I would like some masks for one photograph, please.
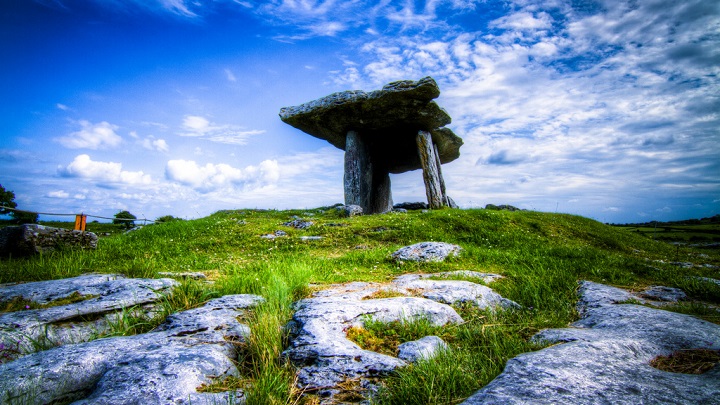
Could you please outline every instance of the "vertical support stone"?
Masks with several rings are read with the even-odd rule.
[[[392,199],[391,194],[389,172],[383,163],[373,157],[370,145],[362,136],[355,131],[349,131],[346,136],[344,184],[345,205],[358,205],[362,207],[364,213],[368,214],[385,212],[392,209]]]
[[[444,179],[442,173],[441,163],[439,155],[438,147],[433,142],[433,149],[435,157],[436,164],[438,172],[438,176],[439,180],[442,199],[443,206],[451,206],[449,202],[446,190]]]
[[[344,183],[345,205],[360,205],[364,211],[368,203],[369,192],[371,179],[366,174],[371,171],[369,157],[369,152],[366,144],[356,131],[349,131],[346,136],[346,144],[344,160]]]
[[[434,148],[430,132],[420,130],[416,138],[418,152],[421,163],[426,190],[426,195],[428,200],[428,204],[431,209],[439,208],[445,205],[446,201],[444,203],[440,182],[439,169],[436,160]]]

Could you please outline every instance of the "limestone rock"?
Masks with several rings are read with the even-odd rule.
[[[720,366],[700,375],[693,375],[665,372],[648,365],[653,358],[685,349],[720,349],[720,326],[687,315],[631,304],[619,304],[634,296],[624,290],[589,282],[582,282],[578,308],[583,317],[569,328],[547,330],[535,335],[535,339],[558,344],[539,351],[523,354],[509,361],[502,374],[463,403],[467,405],[482,404],[553,404],[562,403],[585,404],[610,403],[630,404],[649,403],[681,403],[686,404],[715,403],[720,396]]]
[[[15,355],[36,351],[37,343],[53,345],[86,341],[93,336],[108,330],[110,322],[117,321],[123,310],[133,308],[141,315],[150,316],[155,312],[154,303],[178,283],[171,279],[128,279],[121,275],[89,274],[67,279],[0,285],[0,303],[10,302],[14,299],[22,299],[45,305],[74,296],[79,299],[86,296],[91,298],[58,306],[53,306],[42,309],[32,309],[13,312],[0,313],[0,342],[7,347],[12,347]]]
[[[276,238],[281,237],[287,236],[287,233],[284,231],[280,230],[276,230],[274,233],[270,234],[261,235],[260,237],[264,239],[268,239],[272,240]]]
[[[343,205],[337,208],[337,209],[343,213],[345,217],[349,217],[358,216],[363,214],[363,210],[361,206],[352,204],[354,205]]]
[[[460,246],[442,242],[422,242],[416,244],[404,247],[396,251],[392,254],[392,258],[397,261],[436,262],[444,261],[449,255],[457,256],[462,249]]]
[[[388,284],[357,282],[335,285],[325,290],[315,292],[314,297],[296,302],[296,311],[292,320],[287,327],[291,337],[289,347],[282,355],[298,366],[297,385],[304,389],[330,389],[346,379],[384,376],[396,368],[407,364],[404,360],[362,349],[346,337],[346,331],[352,326],[361,326],[368,317],[384,322],[399,321],[420,317],[424,318],[434,325],[440,325],[463,322],[461,318],[454,309],[445,303],[410,295],[441,296],[440,291],[446,289],[452,284],[452,288],[465,291],[464,296],[469,298],[472,293],[483,294],[488,292],[495,294],[487,287],[465,281],[431,280],[432,276],[472,276],[489,281],[497,279],[498,275],[470,272],[450,272],[435,274],[417,274],[402,276]],[[374,298],[376,293],[390,292],[404,296],[389,298]],[[425,353],[422,345],[434,339],[425,339],[415,345],[415,353]],[[492,299],[485,299],[481,296],[473,296],[471,301],[477,304],[483,302],[489,304]],[[413,345],[408,345],[408,351],[412,352]],[[495,304],[502,305],[501,300],[495,300]],[[446,298],[447,303],[453,298]],[[455,291],[455,295],[463,295]]]
[[[413,363],[423,359],[429,359],[435,356],[439,350],[447,350],[447,344],[440,338],[436,336],[426,336],[418,340],[403,343],[398,346],[398,358],[408,362]]]
[[[0,229],[0,256],[8,256],[19,257],[48,252],[54,250],[60,246],[64,246],[83,249],[96,249],[98,237],[93,233],[49,227],[33,224],[23,224],[25,225],[7,227]]]
[[[432,280],[428,279],[430,275],[420,275],[413,274],[397,277],[393,282],[397,287],[412,291],[420,291],[423,297],[436,301],[452,305],[458,303],[470,303],[482,309],[491,308],[520,308],[518,304],[501,296],[488,287],[467,281],[457,280]],[[489,279],[494,280],[497,275],[490,275]]]
[[[449,129],[443,127],[451,122],[450,116],[432,100],[440,95],[440,91],[435,81],[430,76],[416,81],[401,81],[388,84],[380,90],[369,92],[355,90],[336,93],[295,107],[285,107],[280,110],[281,120],[311,135],[327,141],[338,148],[346,151],[346,135],[350,131],[357,131],[365,136],[378,161],[385,162],[390,173],[400,173],[420,168],[420,163],[415,144],[415,138],[419,130],[431,131],[433,142],[437,145],[441,162],[446,163],[458,158],[462,140]]]
[[[246,309],[262,301],[260,297],[248,295],[233,295],[210,301],[203,307],[173,315],[166,322],[150,333],[127,337],[106,338],[84,343],[67,345],[26,356],[12,362],[0,365],[0,389],[9,403],[57,403],[122,405],[127,404],[176,404],[209,403],[217,404],[244,403],[244,396],[241,391],[222,393],[198,393],[197,389],[201,384],[210,382],[212,377],[240,376],[235,362],[238,355],[238,344],[244,342],[249,333],[247,326],[240,324],[237,319]]]
[[[457,323],[463,320],[450,306],[421,298],[405,297],[365,300],[355,299],[345,296],[325,296],[303,300],[297,303],[296,312],[290,325],[291,335],[291,346],[284,352],[284,356],[300,367],[298,374],[298,386],[308,389],[315,389],[333,386],[349,378],[382,376],[407,363],[394,357],[362,349],[356,344],[346,338],[346,330],[352,326],[361,326],[365,315],[372,314],[374,319],[387,322],[418,317],[426,317],[435,325],[443,325],[450,322]]]
[[[428,208],[428,204],[425,202],[406,202],[402,203],[394,204],[393,208],[396,209],[417,210],[429,209]]]
[[[311,221],[307,221],[298,218],[288,222],[283,223],[283,226],[291,227],[297,229],[306,229],[315,224]]]
[[[662,286],[652,286],[640,293],[640,296],[647,299],[654,300],[670,302],[675,302],[686,299],[687,295],[681,289]]]
[[[513,212],[514,211],[520,211],[522,210],[518,208],[511,205],[501,205],[487,204],[485,208],[485,209],[490,210],[504,210]]]

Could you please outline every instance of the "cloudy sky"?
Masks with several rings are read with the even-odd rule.
[[[712,216],[720,212],[720,2],[704,0],[483,0],[345,0],[341,1],[283,0],[0,0],[0,184],[16,193],[19,207],[43,212],[80,213],[109,216],[123,209],[150,219],[166,214],[188,218],[204,216],[223,208],[309,208],[343,202],[342,171],[343,152],[279,121],[280,107],[300,104],[341,90],[374,90],[391,81],[432,76],[443,91],[438,101],[454,119],[450,126],[465,142],[459,159],[442,167],[449,193],[463,208],[503,203],[536,210],[579,214],[606,222],[632,222]],[[420,171],[391,176],[395,202],[426,199]]]

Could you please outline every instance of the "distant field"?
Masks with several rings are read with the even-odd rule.
[[[658,223],[658,226],[616,225],[618,228],[653,239],[666,242],[673,242],[687,244],[699,244],[701,245],[713,243],[720,243],[720,224],[687,224],[677,225],[665,223]]]

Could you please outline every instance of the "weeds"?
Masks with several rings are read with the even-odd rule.
[[[37,302],[20,297],[16,297],[9,301],[5,301],[0,308],[0,312],[12,312],[24,310],[41,309],[71,304],[99,297],[97,295],[89,294],[83,295],[76,291],[66,297],[42,304]]]
[[[665,371],[676,373],[693,374],[702,374],[708,371],[720,363],[720,350],[700,349],[689,349],[675,352],[667,356],[659,356],[650,361],[650,365],[655,368]]]

